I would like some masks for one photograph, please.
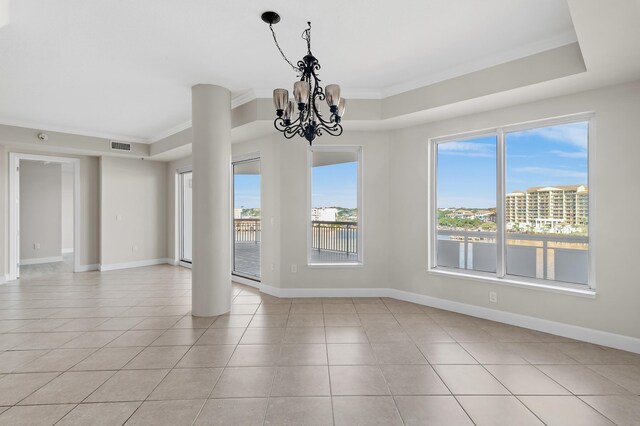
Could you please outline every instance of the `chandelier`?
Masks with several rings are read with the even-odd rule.
[[[345,100],[340,95],[340,86],[335,84],[327,85],[323,90],[317,72],[321,67],[318,61],[311,52],[311,23],[307,22],[308,28],[303,32],[302,37],[307,43],[307,54],[295,65],[285,56],[279,45],[273,28],[280,20],[280,16],[275,12],[270,11],[262,14],[261,18],[264,22],[268,23],[276,46],[284,59],[293,69],[300,80],[294,83],[293,90],[293,100],[289,100],[289,93],[286,89],[278,88],[273,91],[273,99],[277,117],[274,121],[275,128],[284,134],[285,138],[290,139],[297,135],[306,139],[311,145],[316,136],[320,136],[325,132],[333,136],[342,135],[343,129],[340,123],[345,111]],[[330,114],[328,120],[324,118],[320,111],[319,105],[322,101],[326,101],[329,107]]]

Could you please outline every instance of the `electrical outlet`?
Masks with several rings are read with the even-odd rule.
[[[291,272],[293,273],[297,273],[297,264],[291,264]]]
[[[121,221],[122,219],[122,215],[118,214],[116,216],[116,221]]]
[[[490,291],[489,294],[489,301],[492,303],[497,303],[498,299],[497,296],[497,292],[493,291]]]
[[[270,269],[271,271],[275,271],[275,264],[273,263],[270,264]]]
[[[138,250],[138,246],[137,245],[133,245],[132,247],[132,251],[135,252]]]
[[[34,243],[34,249],[38,250],[39,248],[40,250],[40,243]]]

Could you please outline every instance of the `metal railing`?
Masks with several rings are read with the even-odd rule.
[[[583,284],[587,284],[589,238],[586,236],[505,232],[506,250],[507,274],[526,276],[534,278],[565,281]],[[444,230],[438,230],[438,265],[464,269],[495,272],[497,249],[495,232]]]
[[[234,242],[247,242],[260,243],[261,239],[261,219],[234,219]]]
[[[350,254],[357,254],[358,250],[357,238],[358,226],[357,222],[312,221],[312,249],[320,251],[327,251]]]

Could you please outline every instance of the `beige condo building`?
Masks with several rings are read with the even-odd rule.
[[[507,223],[546,224],[558,224],[562,223],[574,225],[583,225],[588,224],[588,188],[584,185],[570,185],[568,186],[555,186],[533,187],[529,188],[525,191],[515,191],[506,195],[506,219]]]

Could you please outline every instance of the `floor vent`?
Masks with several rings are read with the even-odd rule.
[[[127,152],[131,151],[131,144],[129,143],[120,142],[116,141],[111,141],[111,148],[112,150],[123,151],[127,151]]]

